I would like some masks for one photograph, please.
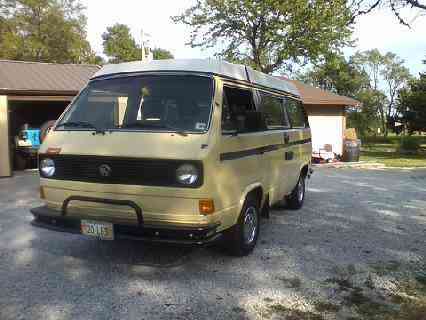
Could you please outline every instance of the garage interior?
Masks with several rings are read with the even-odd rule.
[[[30,128],[40,128],[46,121],[58,119],[69,103],[69,101],[16,101],[9,101],[8,105],[9,107],[9,124],[10,136],[13,137],[19,133],[19,130],[23,125],[28,124]]]
[[[15,153],[14,155],[15,139],[20,133],[21,129],[25,128],[32,129],[39,129],[49,121],[57,120],[70,102],[68,98],[66,101],[58,100],[53,97],[49,100],[46,97],[39,101],[38,100],[34,101],[34,97],[30,97],[31,100],[26,100],[25,97],[17,97],[8,99],[9,125],[9,134],[10,140],[9,144],[11,149],[10,153],[12,170],[32,169],[37,167],[37,163],[34,158],[25,162],[25,167],[17,163]]]

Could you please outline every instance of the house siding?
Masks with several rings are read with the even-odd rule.
[[[307,112],[312,134],[312,141],[313,151],[316,152],[324,147],[325,144],[331,144],[333,152],[340,155],[343,153],[343,142],[345,126],[345,121],[346,123],[344,108],[335,106],[316,106],[305,106]]]

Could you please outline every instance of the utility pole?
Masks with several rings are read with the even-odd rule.
[[[142,62],[146,61],[148,62],[152,60],[152,56],[151,49],[149,45],[149,40],[144,41],[146,36],[148,39],[152,36],[149,34],[144,32],[142,28],[141,30],[141,60]],[[147,50],[148,52],[148,53],[146,52]]]

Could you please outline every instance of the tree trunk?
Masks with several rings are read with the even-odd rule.
[[[382,129],[383,131],[384,136],[386,137],[388,133],[387,132],[386,118],[383,106],[379,104],[378,109],[378,111]]]

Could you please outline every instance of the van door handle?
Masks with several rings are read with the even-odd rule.
[[[287,151],[289,152],[285,152],[285,160],[293,160],[294,156],[294,152],[292,151]]]

